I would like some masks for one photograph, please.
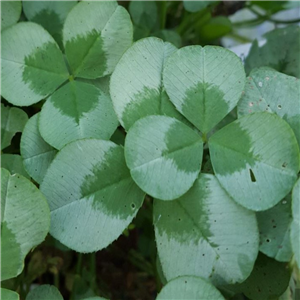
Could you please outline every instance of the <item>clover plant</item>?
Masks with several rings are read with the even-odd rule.
[[[299,58],[296,54],[299,45],[290,46],[292,40],[299,36],[299,27],[291,26],[268,33],[266,45],[259,47],[255,41],[246,62],[246,71],[240,58],[231,51],[219,46],[186,46],[179,49],[171,43],[155,37],[146,37],[133,43],[133,27],[129,13],[115,1],[99,2],[36,2],[23,2],[23,10],[28,20],[17,23],[21,2],[3,4],[2,9],[7,11],[2,27],[1,80],[3,102],[1,106],[1,149],[9,149],[16,133],[22,132],[19,151],[4,152],[1,156],[1,280],[13,279],[23,271],[25,258],[30,250],[43,242],[48,232],[61,246],[79,253],[90,253],[107,248],[129,228],[137,214],[147,205],[153,207],[153,224],[157,254],[157,271],[164,286],[155,299],[227,299],[241,292],[252,300],[276,299],[288,289],[293,264],[300,267],[299,245],[300,153]],[[135,36],[143,31],[156,32],[157,7],[151,2],[144,6],[131,2],[130,9],[135,24]],[[59,300],[64,298],[54,286],[42,285],[27,294],[26,300],[48,299]],[[17,294],[5,286],[1,289],[2,299],[19,299]],[[185,0],[184,7],[190,11],[196,11],[210,4],[206,0],[198,7]],[[27,106],[35,107],[35,111],[28,119]],[[103,298],[86,295],[79,299],[94,300]],[[148,5],[155,16],[152,20],[147,12]]]

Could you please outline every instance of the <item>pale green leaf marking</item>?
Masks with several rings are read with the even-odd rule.
[[[47,285],[41,285],[37,287],[29,292],[25,300],[42,300],[40,299],[49,300],[63,300],[63,298],[59,291],[55,286]]]
[[[28,20],[39,24],[43,26],[53,37],[61,48],[62,46],[62,31],[64,22],[69,12],[77,3],[77,1],[23,1],[23,9],[24,13]]]
[[[14,136],[17,132],[22,132],[25,125],[28,119],[28,117],[26,113],[21,109],[15,107],[11,107],[5,106],[1,102],[1,150],[7,147],[11,144],[11,141]]]
[[[134,183],[126,166],[122,147],[111,142],[93,139],[86,139],[73,142],[64,147],[56,156],[48,170],[40,188],[47,198],[51,212],[51,226],[50,233],[63,244],[79,252],[92,252],[105,248],[118,237],[134,218],[143,201],[144,194]]]
[[[20,299],[18,294],[16,292],[2,288],[1,289],[0,291],[1,295],[1,299],[10,300],[18,300]]]
[[[278,297],[284,293],[288,286],[290,278],[290,271],[287,264],[279,262],[264,255],[260,253],[259,254],[252,272],[251,274],[243,283],[231,286],[225,286],[230,290],[234,291],[236,293],[244,293],[249,299],[254,300],[278,299]]]
[[[265,112],[261,112],[247,115],[228,125],[217,132],[209,139],[209,147],[212,164],[216,175],[221,184],[234,200],[249,209],[257,211],[264,210],[272,207],[276,204],[288,194],[296,180],[299,169],[299,151],[297,141],[293,132],[288,124],[276,115]]]
[[[15,24],[19,20],[22,10],[22,2],[20,1],[1,1],[1,31]]]
[[[40,134],[38,126],[39,113],[30,118],[25,127],[21,138],[20,149],[21,154],[23,159],[23,163],[25,168],[28,173],[36,182],[40,184],[48,168],[57,152],[56,150],[44,141]]]
[[[20,155],[12,154],[2,154],[1,157],[1,167],[7,169],[12,175],[17,173],[27,178],[31,178],[25,170],[23,164],[23,160],[21,156]]]
[[[263,67],[262,68],[256,69],[252,71],[247,79],[245,90],[245,92],[238,105],[238,113],[239,117],[254,112],[266,111],[268,112],[275,113],[286,121],[290,125],[294,132],[300,146],[300,108],[299,104],[300,94],[300,83],[298,78],[288,76],[269,68]]]
[[[111,74],[122,55],[132,43],[133,30],[129,14],[123,7],[117,5],[117,1],[108,1],[94,2],[84,1],[75,6],[68,15],[63,30],[63,41],[67,58],[69,62],[72,74],[78,77],[93,79]]]
[[[2,88],[1,94],[6,100],[15,105],[22,106],[27,106],[39,101],[55,91],[68,77],[68,72],[61,52],[57,44],[47,31],[37,24],[28,22],[21,22],[9,28],[3,32],[1,39],[2,44],[1,63],[2,76],[1,80]]]
[[[126,136],[125,145],[125,152],[126,162],[130,170],[132,177],[141,189],[153,197],[164,200],[172,200],[178,198],[190,189],[197,177],[201,168],[203,149],[203,144],[200,135],[184,124],[176,119],[164,116],[148,116],[136,122],[131,128]]]
[[[207,281],[202,278],[198,277],[190,276],[184,276],[177,278],[170,281],[162,288],[161,292],[157,296],[156,300],[190,300],[194,299],[201,300],[209,300],[207,299],[216,300],[225,300],[221,293],[211,284]]]
[[[45,141],[57,149],[61,149],[66,144],[75,140],[85,138],[92,138],[109,139],[117,127],[118,123],[111,100],[108,96],[92,84],[76,81],[71,81],[62,87],[51,96],[47,100],[42,109],[39,121],[39,128],[41,135]]]
[[[207,46],[203,48],[200,46],[191,46],[180,49],[171,55],[166,64],[163,75],[164,86],[171,100],[177,109],[181,113],[202,132],[206,134],[230,112],[236,105],[242,93],[245,82],[245,74],[243,66],[239,58],[232,52],[221,47]]]
[[[291,260],[292,254],[290,237],[291,211],[291,198],[289,194],[288,196],[281,201],[275,206],[270,209],[256,214],[258,222],[260,234],[260,251],[268,256],[277,260],[278,261],[287,262]]]
[[[291,226],[291,232],[290,236],[291,240],[292,248],[294,255],[295,260],[299,268],[300,266],[300,215],[300,179],[298,179],[293,189],[292,196],[292,214],[293,218]]]
[[[208,278],[215,284],[240,282],[246,279],[252,270],[258,251],[259,238],[255,215],[234,202],[219,184],[215,176],[207,174],[201,174],[188,192],[179,199],[169,202],[154,200],[154,222],[157,247],[163,270],[167,280],[187,274]]]
[[[23,261],[28,252],[34,247],[42,242],[45,238],[49,230],[50,216],[49,208],[44,197],[34,184],[24,177],[17,174],[11,176],[9,172],[5,169],[1,168],[1,224],[2,230],[1,235],[2,255],[1,257],[3,262],[6,261],[8,268],[10,264],[13,272],[7,275],[1,273],[3,279],[17,276],[23,270]],[[19,264],[18,268],[16,269],[17,264]],[[14,258],[11,258],[12,254]]]
[[[184,119],[176,110],[166,94],[162,82],[162,71],[166,60],[176,49],[173,45],[166,43],[159,39],[151,37],[137,42],[130,48],[126,52],[121,59],[111,77],[110,90],[111,95],[115,111],[122,126],[127,130],[139,119],[149,115],[166,115],[180,119]]]
[[[300,45],[297,41],[299,40],[300,36],[300,29],[298,25],[292,25],[282,28],[278,28],[264,35],[266,42],[263,46],[259,47],[257,41],[255,40],[245,61],[245,68],[248,75],[251,70],[257,67],[266,66],[271,67],[280,72],[299,78],[300,76],[300,58],[299,54],[300,50]]]
[[[197,12],[204,9],[208,6],[214,2],[218,2],[216,1],[190,1],[185,0],[183,3],[185,10],[189,12]]]

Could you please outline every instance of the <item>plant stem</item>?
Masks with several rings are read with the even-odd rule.
[[[78,259],[76,267],[76,274],[81,274],[82,260],[83,255],[82,253],[78,253]]]
[[[166,22],[167,10],[167,1],[160,1],[160,27],[161,29],[165,29]]]

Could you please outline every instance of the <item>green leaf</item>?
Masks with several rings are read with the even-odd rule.
[[[1,42],[2,42],[1,65],[2,76],[1,79],[2,88],[1,93],[4,98],[11,103],[18,106],[27,106],[37,102],[46,97],[53,92],[68,78],[68,72],[61,52],[57,44],[47,31],[37,24],[28,22],[21,22],[9,28],[2,33]]]
[[[152,30],[153,30],[158,21],[157,6],[155,2],[153,1],[131,1],[129,5],[129,11],[133,21],[135,25],[136,25],[141,28],[146,29],[150,32]]]
[[[22,11],[22,5],[21,1],[1,1],[1,31],[13,25],[18,22],[19,19]]]
[[[206,46],[203,48],[200,46],[188,46],[177,51],[171,55],[166,64],[163,74],[164,85],[171,100],[177,109],[181,113],[202,132],[206,134],[230,112],[236,105],[242,93],[245,82],[245,72],[241,60],[232,52],[221,47],[211,46]]]
[[[257,211],[264,210],[272,207],[276,204],[288,194],[296,180],[299,169],[299,151],[297,141],[293,132],[289,125],[277,115],[263,112],[246,115],[218,131],[209,139],[209,147],[212,164],[216,175],[221,184],[233,199],[240,204],[249,209]]]
[[[245,280],[251,272],[258,252],[259,237],[255,214],[235,203],[222,188],[215,176],[208,174],[201,174],[193,186],[187,193],[177,200],[169,202],[154,200],[154,222],[157,247],[163,270],[167,280],[187,274],[209,278],[215,284],[233,283]]]
[[[7,147],[11,144],[11,141],[14,136],[17,132],[22,132],[25,125],[28,119],[28,117],[26,113],[21,109],[14,107],[5,106],[1,102],[1,150]],[[2,75],[3,77],[3,72]],[[2,88],[3,90],[3,85]]]
[[[49,168],[40,187],[47,199],[51,210],[51,224],[50,233],[62,243],[70,248],[79,252],[93,252],[104,248],[120,236],[123,231],[131,222],[143,202],[144,194],[134,183],[126,166],[122,147],[111,142],[93,139],[74,141],[64,147],[56,156]]]
[[[269,68],[261,67],[252,71],[247,79],[245,90],[245,92],[238,105],[238,117],[254,112],[265,111],[277,114],[289,124],[293,130],[297,139],[299,146],[300,144],[300,110],[295,109],[299,104],[299,94],[300,86],[299,79],[281,73]]]
[[[49,98],[43,106],[39,121],[39,130],[44,140],[56,149],[60,149],[68,143],[83,138],[92,138],[109,139],[118,126],[118,122],[111,100],[108,95],[102,92],[92,84],[76,81],[71,81],[62,87]]]
[[[18,294],[16,292],[2,288],[1,289],[1,299],[6,300],[18,300],[20,299]]]
[[[300,44],[294,41],[298,41],[300,37],[300,28],[296,25],[292,25],[285,27],[276,29],[264,35],[266,42],[263,46],[259,47],[256,39],[253,43],[249,53],[245,61],[245,68],[248,75],[251,70],[257,67],[266,66],[271,67],[280,72],[299,78],[300,76],[300,58],[299,54],[300,50]]]
[[[290,272],[287,263],[282,263],[268,257],[263,254],[259,253],[258,257],[256,261],[255,265],[251,274],[243,283],[232,286],[228,286],[229,288],[238,293],[243,292],[250,300],[274,300],[284,293],[287,288],[289,284],[290,276]]]
[[[30,291],[26,297],[26,299],[24,300],[42,300],[40,299],[49,300],[63,300],[63,298],[59,291],[55,286],[49,285],[41,285],[36,288]]]
[[[300,216],[300,179],[298,179],[293,189],[292,196],[292,213],[293,219],[291,225],[291,233],[290,237],[291,239],[292,249],[294,253],[294,257],[298,265],[298,268],[300,268]]]
[[[183,3],[185,10],[189,12],[197,12],[204,9],[208,6],[214,2],[219,2],[217,1],[188,1],[184,0]]]
[[[67,58],[73,75],[79,77],[93,79],[107,75],[112,73],[117,63],[123,54],[132,43],[133,30],[129,14],[124,7],[118,6],[116,1],[96,1],[92,2],[84,1],[75,6],[68,15],[63,30],[63,41]]]
[[[51,34],[58,44],[62,47],[62,30],[64,22],[69,12],[77,3],[77,1],[23,1],[23,10],[25,15],[28,20],[37,23],[41,25]]]
[[[23,261],[28,252],[43,241],[48,233],[50,218],[49,208],[44,197],[34,184],[24,177],[20,175],[12,175],[5,169],[1,168],[1,256],[2,265],[1,272],[1,276],[2,280],[17,276],[23,270]]]
[[[48,168],[57,152],[57,151],[44,141],[40,134],[38,127],[38,121],[40,113],[39,113],[30,118],[25,127],[21,138],[20,149],[21,154],[23,158],[23,163],[25,168],[28,173],[36,182],[40,184]]]
[[[182,120],[183,118],[176,110],[166,94],[162,82],[162,72],[166,59],[177,49],[169,43],[164,43],[162,40],[152,37],[137,41],[123,56],[111,77],[110,91],[115,111],[122,126],[127,130],[139,119],[149,115],[166,115],[177,118]]]
[[[292,197],[288,196],[280,202],[275,206],[268,210],[261,212],[257,212],[257,218],[259,227],[260,235],[260,251],[268,256],[277,260],[278,261],[286,262],[290,261],[292,254],[290,236],[291,210],[291,198]]]
[[[168,282],[167,285],[162,288],[161,292],[157,296],[156,300],[176,300],[174,299],[183,300],[193,300],[191,299],[206,300],[210,299],[213,300],[225,300],[221,293],[211,284],[207,281],[199,277],[191,276],[183,276],[174,279]]]
[[[203,151],[203,143],[201,137],[194,131],[186,125],[174,118],[163,116],[148,116],[136,122],[131,128],[126,136],[125,145],[125,152],[126,162],[130,170],[131,176],[141,189],[153,197],[163,200],[172,200],[178,198],[190,189],[199,174],[201,167]]]
[[[30,177],[25,170],[23,164],[23,160],[21,156],[20,155],[12,154],[2,154],[1,157],[1,167],[7,169],[12,175],[17,173],[29,179],[30,179]]]

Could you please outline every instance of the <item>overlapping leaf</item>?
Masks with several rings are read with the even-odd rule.
[[[10,300],[18,300],[20,299],[18,294],[15,292],[7,289],[1,288],[0,292],[1,294],[1,299]]]
[[[159,39],[151,37],[137,42],[126,52],[118,64],[111,77],[110,91],[115,111],[122,126],[127,130],[139,119],[148,115],[166,115],[177,118],[182,120],[183,118],[176,110],[166,94],[162,82],[162,71],[166,60],[176,49],[172,44],[166,43]]]
[[[23,270],[23,261],[29,250],[43,241],[49,229],[50,215],[49,208],[45,199],[41,192],[27,179],[20,175],[12,175],[6,170],[1,168],[1,259],[2,263],[1,270],[1,279],[3,280],[17,276]]]
[[[1,81],[2,86],[1,93],[4,98],[11,103],[18,106],[27,106],[37,102],[46,97],[53,92],[68,78],[68,72],[61,52],[57,44],[47,31],[39,25],[29,22],[21,22],[9,28],[2,33],[1,42],[2,42],[1,63],[1,68],[2,72]]]
[[[224,297],[222,295],[215,287],[205,280],[199,277],[189,276],[183,276],[172,280],[167,283],[163,288],[155,300],[168,300],[173,299],[171,300],[179,299],[177,300],[189,299],[208,300],[206,299],[220,300],[224,300]]]
[[[24,13],[28,20],[39,24],[43,26],[53,37],[60,46],[62,46],[62,30],[64,22],[69,12],[77,3],[77,1],[23,1],[23,7]]]
[[[245,61],[245,68],[248,75],[251,70],[257,67],[266,66],[273,68],[278,71],[299,78],[300,76],[300,59],[299,55],[300,49],[300,45],[297,41],[299,40],[300,36],[300,30],[299,26],[295,25],[291,25],[286,27],[274,29],[274,30],[265,34],[266,42],[263,46],[259,47],[257,40],[254,41],[251,48],[249,53]]]
[[[298,179],[293,189],[292,196],[292,212],[293,220],[291,226],[291,235],[290,235],[292,247],[294,254],[295,261],[296,261],[299,268],[300,268],[300,179]]]
[[[131,178],[125,163],[123,148],[109,141],[87,139],[73,142],[64,147],[56,156],[48,170],[41,185],[41,190],[47,198],[51,212],[51,224],[50,233],[61,242],[70,248],[80,252],[92,252],[106,247],[120,235],[133,219],[141,205],[145,194],[138,188]]]
[[[12,175],[17,173],[25,177],[30,178],[30,177],[25,170],[23,164],[23,160],[21,156],[20,155],[12,154],[2,154],[1,157],[1,167],[7,169]]]
[[[42,109],[39,121],[39,130],[44,140],[55,148],[60,149],[68,143],[78,139],[89,138],[109,139],[119,124],[114,111],[111,99],[92,84],[76,81],[71,81],[62,87],[57,91],[47,100]]]
[[[300,111],[299,100],[300,82],[297,78],[289,76],[266,67],[262,67],[252,71],[247,79],[245,90],[245,92],[238,105],[238,113],[239,117],[250,113],[264,111],[275,113],[286,121],[290,125],[294,132],[300,146]]]
[[[209,148],[213,167],[216,175],[221,184],[233,199],[245,207],[256,211],[268,209],[275,205],[289,193],[295,183],[299,169],[299,150],[296,138],[291,128],[286,122],[276,115],[265,112],[250,114],[231,123],[214,134],[209,141]]]
[[[28,119],[28,117],[26,113],[21,109],[14,107],[7,107],[2,104],[1,105],[1,150],[9,146],[10,144],[12,139],[17,132],[22,132],[25,125]]]
[[[1,31],[15,24],[19,20],[22,10],[22,2],[20,1],[1,1]]]
[[[41,285],[36,288],[30,291],[26,297],[26,300],[39,300],[43,299],[52,300],[63,300],[63,298],[59,291],[55,286],[47,285]]]
[[[130,17],[126,9],[118,5],[116,1],[83,1],[75,6],[68,15],[63,30],[63,42],[67,58],[73,75],[79,77],[93,79],[110,74],[114,69],[117,63],[123,54],[132,43],[132,39],[133,31]]]
[[[139,187],[147,193],[156,198],[164,200],[172,200],[178,198],[190,189],[197,177],[201,168],[203,149],[203,143],[201,137],[194,131],[186,125],[176,119],[165,116],[148,116],[136,122],[131,128],[126,136],[125,145],[125,152],[126,162],[130,170],[132,177]]]
[[[41,183],[42,180],[49,166],[57,152],[56,150],[44,141],[40,134],[38,127],[38,121],[40,113],[39,113],[30,118],[25,127],[21,138],[20,149],[23,160],[24,166],[28,173],[36,182]]]
[[[243,66],[239,58],[232,52],[221,47],[207,46],[203,48],[200,46],[191,46],[180,49],[171,55],[166,64],[163,75],[164,86],[171,100],[177,109],[181,113],[203,133],[206,134],[230,112],[236,105],[242,93],[245,82],[245,74]]]
[[[290,195],[289,195],[275,206],[268,210],[261,212],[257,212],[257,218],[259,227],[260,235],[260,251],[270,257],[283,262],[290,261],[292,254],[290,236],[291,210],[291,199]]]
[[[247,278],[251,272],[257,255],[259,238],[255,215],[234,202],[220,185],[215,176],[207,174],[201,174],[193,186],[187,193],[177,200],[166,202],[155,200],[154,205],[154,222],[157,247],[163,270],[167,280],[186,274],[204,277],[209,279],[216,284],[241,282]]]

